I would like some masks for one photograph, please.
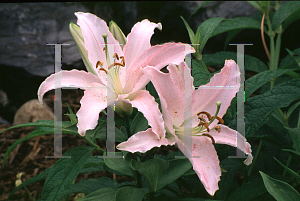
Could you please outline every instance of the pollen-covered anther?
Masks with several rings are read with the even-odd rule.
[[[224,124],[224,120],[218,116],[216,116],[216,119],[220,122],[218,123]],[[214,116],[211,117],[214,118]]]
[[[107,70],[102,67],[103,66],[103,62],[101,61],[97,61],[96,65],[96,69],[102,70],[107,74],[108,74]],[[97,67],[101,66],[100,67],[100,68]]]
[[[210,134],[205,133],[201,135],[204,136],[205,136],[210,138],[213,144],[215,144],[215,140],[214,139]]]
[[[216,126],[214,129],[215,129],[219,134],[221,130],[220,126]]]
[[[197,112],[197,116],[200,116],[201,114],[205,114],[209,121],[210,121],[212,117],[211,116],[208,112],[202,111],[198,113]]]
[[[200,126],[205,126],[208,132],[209,132],[209,130],[208,123],[206,122],[201,122],[198,124],[198,128]]]

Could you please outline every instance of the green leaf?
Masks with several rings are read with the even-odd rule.
[[[193,11],[190,16],[189,19],[199,10],[206,5],[214,1],[205,1]]]
[[[126,186],[117,190],[115,200],[118,201],[142,201],[145,195],[151,191],[147,188],[138,188],[130,186]]]
[[[71,158],[60,158],[51,169],[47,176],[41,196],[41,199],[47,201],[61,201],[64,196],[64,191],[69,190],[70,186],[77,176],[83,167],[85,162],[94,150],[94,147],[84,146],[79,146],[66,152],[63,156],[71,156]]]
[[[71,22],[69,26],[70,32],[77,46],[87,70],[90,72],[91,72],[96,75],[98,75],[92,66],[88,58],[88,53],[85,47],[84,42],[84,41],[81,30],[77,25],[72,22]]]
[[[106,134],[107,136],[107,122],[105,121],[97,125],[95,129],[90,133],[91,137],[103,140],[105,140],[107,139]],[[128,138],[126,134],[121,131],[121,130],[116,127],[115,128],[115,141],[118,142],[122,142],[127,140]]]
[[[246,1],[259,11],[261,11],[261,9],[259,3],[256,1]]]
[[[257,200],[256,198],[260,197],[261,196],[267,192],[264,186],[262,179],[258,177],[255,178],[251,180],[246,183],[244,183],[227,197],[226,201],[248,201]]]
[[[229,43],[235,36],[241,32],[241,30],[240,29],[236,29],[236,30],[229,31],[225,40],[224,45],[224,52],[228,46]]]
[[[282,181],[278,180],[272,178],[260,171],[259,171],[263,179],[264,184],[268,192],[278,201],[299,201],[300,199],[300,195],[293,187],[286,183]]]
[[[90,156],[86,161],[84,165],[84,169],[85,168],[97,166],[102,166],[106,163],[104,163],[104,159],[100,157],[96,156]]]
[[[218,199],[224,199],[227,197],[231,187],[233,186],[232,183],[236,181],[234,179],[238,170],[242,167],[243,163],[240,161],[233,159],[228,158],[223,160],[222,160],[220,164],[222,168],[223,169],[227,171],[222,173],[220,180],[221,179],[218,184],[219,188],[220,189],[216,192],[215,197]]]
[[[112,188],[106,187],[108,188],[102,188],[98,190],[93,192],[78,201],[113,201],[115,200],[115,196],[117,189],[113,188]]]
[[[154,87],[152,82],[149,82],[147,86],[147,90],[149,91],[150,95],[151,95],[156,99],[160,98],[159,97],[155,89],[155,87]]]
[[[260,30],[261,22],[252,18],[244,17],[239,17],[224,21],[213,31],[213,33],[209,36],[211,37],[230,31],[242,29],[256,29]]]
[[[66,103],[68,108],[69,114],[66,115],[68,115],[70,119],[72,124],[74,124],[78,123],[77,117],[73,112],[68,103]]]
[[[290,152],[296,154],[300,156],[300,152],[294,150],[286,149],[281,149],[284,151]]]
[[[259,88],[263,85],[270,81],[270,80],[282,75],[287,72],[292,71],[289,69],[276,69],[274,70],[270,70],[262,72],[251,77],[245,82],[245,97],[246,99]]]
[[[194,86],[199,86],[207,84],[213,76],[214,75],[209,72],[202,66],[201,67],[201,62],[195,59],[193,60],[192,61],[192,76],[194,79]]]
[[[200,32],[200,41],[195,41],[197,40],[193,41],[197,44],[199,43],[200,45],[199,50],[197,47],[199,53],[202,53],[202,51],[207,42],[209,38],[211,38],[213,33],[216,29],[218,25],[219,25],[221,21],[225,20],[224,18],[214,17],[216,18],[211,18],[201,23],[197,30],[196,35]]]
[[[188,32],[191,43],[193,44],[196,42],[194,41],[195,35],[193,31],[190,27],[188,23],[186,21],[182,16],[180,16],[184,23]]]
[[[133,160],[132,161],[132,167],[133,169],[138,171],[139,173],[143,175],[148,179],[152,186],[156,192],[158,180],[161,175],[167,170],[169,166],[169,162],[167,160],[157,159],[151,159],[144,162],[140,162]]]
[[[14,126],[11,127],[1,131],[0,133],[1,133],[8,130],[21,127],[54,127],[55,123],[55,121],[51,120],[37,120],[36,122],[32,122],[18,125]],[[62,121],[62,128],[64,128],[72,125],[72,123],[68,121]]]
[[[9,195],[7,198],[7,200],[17,191],[20,189],[29,185],[37,182],[41,180],[46,178],[51,169],[51,167],[47,169],[43,172],[25,181],[20,185],[15,188]]]
[[[190,169],[193,166],[187,158],[179,158],[181,159],[177,159],[169,160],[169,167],[159,179],[157,187],[157,189],[160,189],[176,180],[177,179]]]
[[[286,47],[286,49],[288,52],[291,57],[292,55],[292,57],[298,65],[300,68],[300,59],[299,55],[297,56],[296,57],[296,53],[294,53],[288,49]]]
[[[209,199],[197,198],[178,198],[180,199],[175,199],[172,201],[221,201],[223,200],[218,200],[212,199],[214,200]]]
[[[272,20],[272,28],[275,32],[279,26],[283,23],[283,30],[290,24],[294,21],[298,19],[299,19],[300,15],[299,16],[300,10],[300,2],[298,1],[291,1],[281,6],[274,14]],[[286,25],[284,22],[285,20],[287,23]],[[291,20],[292,18],[292,22]]]
[[[289,53],[281,62],[278,68],[285,69],[291,68],[295,68],[298,69],[299,67],[296,62],[294,56],[291,56]],[[296,54],[300,55],[300,48],[293,50],[293,53]]]
[[[291,174],[291,176],[292,176],[296,179],[297,179],[299,183],[300,181],[300,175],[299,175],[295,172],[286,166],[281,163],[281,162],[274,157],[274,158],[287,172]]]
[[[147,120],[141,112],[138,112],[134,119],[133,119],[130,129],[132,134],[134,134],[140,131],[143,131],[147,129],[148,127],[148,122]]]
[[[293,142],[293,146],[294,150],[297,150],[295,151],[300,152],[300,127],[293,128],[285,127],[289,134]]]
[[[69,195],[75,193],[84,193],[87,195],[102,188],[110,187],[111,188],[116,188],[123,184],[121,182],[120,184],[115,180],[113,180],[107,177],[101,177],[99,178],[94,178],[90,179],[82,180],[76,183],[71,185],[69,190],[65,192],[65,195]],[[126,185],[131,185],[129,184],[135,185],[135,183],[131,182],[126,182]]]
[[[203,60],[208,66],[211,65],[224,65],[225,61],[225,60],[232,59],[235,61],[237,61],[237,53],[233,52],[226,51],[222,51],[212,54],[204,54],[203,56]],[[267,67],[263,62],[256,58],[249,55],[245,55],[245,63],[244,67],[246,71],[247,70],[255,72],[263,72],[269,69]]]
[[[23,138],[16,141],[9,147],[4,156],[3,161],[3,167],[4,169],[5,161],[10,152],[19,144],[31,138],[36,137],[43,135],[52,134],[54,135],[54,128],[48,127],[37,127],[37,128],[28,135],[27,135]],[[71,131],[67,129],[62,129],[62,131],[64,134],[68,134],[79,135],[77,132]]]
[[[289,81],[282,83],[276,86],[271,90],[261,95],[256,96],[248,99],[245,108],[246,132],[246,136],[250,136],[256,133],[256,132],[269,118],[275,109],[289,106],[293,100],[294,100],[299,96],[300,86],[300,79],[294,79]]]
[[[118,172],[123,174],[126,175],[130,176],[134,178],[136,177],[135,172],[131,167],[131,155],[129,154],[127,154],[125,158],[117,158],[109,157],[111,158],[105,157],[104,160],[105,164],[111,169]],[[123,156],[122,152],[115,152],[115,156],[119,156],[117,157]],[[107,153],[102,154],[105,156],[106,154]]]

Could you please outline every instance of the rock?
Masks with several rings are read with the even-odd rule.
[[[17,125],[32,122],[34,122],[38,120],[54,120],[54,115],[50,108],[44,104],[45,105],[41,105],[37,99],[34,99],[27,102],[19,108],[15,115],[13,125]]]
[[[81,59],[78,51],[69,30],[69,23],[72,22],[76,23],[77,19],[73,12],[82,11],[87,11],[83,5],[79,3],[11,3],[9,4],[2,4],[0,8],[0,21],[2,22],[0,25],[0,64],[22,67],[32,74],[46,76],[54,72],[54,46],[47,46],[46,43],[64,43],[71,45],[62,47],[62,62],[69,65]]]

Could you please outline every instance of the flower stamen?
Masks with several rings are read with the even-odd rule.
[[[210,134],[205,133],[201,135],[204,136],[205,136],[210,138],[212,142],[212,144],[215,144],[215,140],[214,139]]]
[[[217,115],[215,119],[216,119],[220,122],[218,123],[224,124],[224,120],[218,116]],[[214,116],[211,117],[214,118]]]
[[[107,75],[108,73],[108,71],[102,67],[103,66],[103,62],[101,61],[97,61],[96,65],[96,69],[101,70],[103,70]],[[100,65],[100,68],[97,67],[99,67]]]
[[[209,121],[210,121],[212,117],[211,116],[208,112],[202,111],[198,113],[197,112],[197,116],[200,116],[200,114],[205,114]]]

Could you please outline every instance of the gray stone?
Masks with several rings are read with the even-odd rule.
[[[1,4],[0,11],[0,18],[1,22],[0,27],[0,64],[22,67],[31,73],[37,75],[46,76],[54,72],[54,47],[44,45],[47,43],[62,43],[71,44],[68,46],[64,46],[62,52],[62,62],[69,65],[80,59],[80,55],[69,31],[69,24],[72,20],[75,24],[77,20],[73,12],[80,11],[87,11],[85,7],[78,3],[12,3],[7,4]]]

